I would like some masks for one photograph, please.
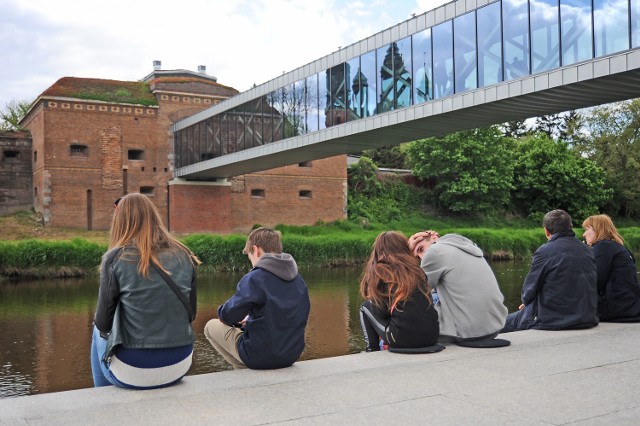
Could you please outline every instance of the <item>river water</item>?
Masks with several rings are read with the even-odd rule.
[[[97,278],[84,279],[62,279],[42,281],[0,281],[0,398],[93,387],[89,355],[93,317],[98,291]],[[316,359],[360,352],[365,349],[358,317],[358,310],[361,300],[358,290],[360,268],[341,267],[305,270],[301,271],[310,290],[311,310],[306,335],[306,347],[301,359]],[[212,318],[216,308],[232,294],[242,273],[199,274],[198,281],[198,313],[193,325],[197,334],[194,351],[193,364],[188,374],[193,375],[229,370],[229,366],[210,345],[202,333],[207,321]],[[497,277],[509,311],[515,310],[519,303],[521,285],[529,266],[528,262],[494,262],[492,267]]]

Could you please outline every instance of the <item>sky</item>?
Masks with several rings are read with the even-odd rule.
[[[163,70],[185,69],[197,72],[199,64],[206,66],[207,74],[215,76],[220,84],[230,86],[242,92],[304,65],[410,18],[436,8],[449,0],[187,0],[167,2],[155,0],[112,0],[99,2],[86,0],[0,0],[0,111],[11,101],[32,101],[63,76],[138,81],[153,71],[153,60],[161,60]]]

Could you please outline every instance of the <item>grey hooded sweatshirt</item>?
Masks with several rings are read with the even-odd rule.
[[[427,276],[429,285],[439,295],[439,303],[435,305],[439,315],[440,331],[441,337],[448,336],[460,339],[476,338],[497,333],[503,328],[508,311],[504,303],[504,299],[492,270],[483,256],[483,251],[467,238],[458,234],[446,234],[426,250],[421,263],[422,268]]]

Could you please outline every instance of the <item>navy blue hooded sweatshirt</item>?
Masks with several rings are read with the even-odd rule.
[[[230,325],[240,322],[248,315],[243,334],[238,341],[238,351],[241,359],[246,366],[253,369],[271,369],[287,367],[293,364],[300,356],[304,348],[304,334],[310,308],[310,303],[307,286],[298,272],[297,264],[291,255],[286,253],[278,254],[267,253],[260,258],[253,269],[240,280],[237,286],[236,293],[218,308],[218,317],[224,323]]]

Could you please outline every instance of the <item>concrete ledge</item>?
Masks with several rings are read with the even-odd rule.
[[[556,425],[569,423],[610,425],[637,424],[640,416],[640,324],[604,323],[592,329],[554,332],[532,330],[501,335],[512,342],[510,347],[491,349],[473,349],[450,345],[442,352],[424,355],[395,354],[387,352],[360,354],[300,362],[288,369],[263,371],[231,371],[186,377],[181,384],[170,388],[146,391],[133,391],[107,387],[4,399],[0,400],[0,425],[16,425],[221,424],[245,425],[290,423],[299,424],[437,424],[441,425],[482,424]]]

